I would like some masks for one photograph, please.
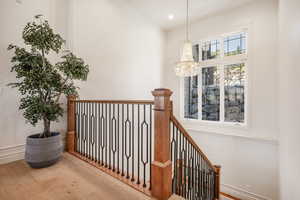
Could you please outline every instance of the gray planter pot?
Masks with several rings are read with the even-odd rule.
[[[25,151],[25,161],[33,168],[40,168],[47,167],[56,163],[62,155],[63,147],[60,133],[52,133],[52,136],[47,138],[39,138],[39,134],[32,135],[27,137]]]

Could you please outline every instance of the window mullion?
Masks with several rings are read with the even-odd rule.
[[[198,119],[201,120],[202,120],[202,68],[200,68],[198,78]]]
[[[224,122],[225,120],[225,87],[224,89],[225,85],[224,80],[225,80],[224,75],[225,69],[224,71],[225,65],[224,66],[223,64],[219,66],[220,74],[220,122]]]
[[[223,62],[221,62],[219,68],[220,66],[220,121],[223,122],[225,121],[225,99],[224,101],[225,96],[224,79],[224,68],[225,66]],[[224,37],[220,37],[220,54],[222,61],[223,61],[225,57],[224,52]]]

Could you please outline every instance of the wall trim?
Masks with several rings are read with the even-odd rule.
[[[1,147],[0,150],[0,164],[4,164],[24,159],[25,148],[25,144],[19,144],[17,145],[5,147]]]
[[[0,165],[2,164],[6,164],[12,162],[24,159],[25,155],[25,144],[19,144],[17,145],[4,147],[0,147]],[[62,140],[63,146],[65,150],[66,144],[66,137],[63,137]]]
[[[238,187],[227,184],[221,184],[221,191],[223,192],[231,195],[242,199],[245,200],[272,200],[271,198],[258,194],[254,193]]]

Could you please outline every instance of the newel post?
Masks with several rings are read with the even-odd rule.
[[[77,96],[72,95],[68,96],[67,109],[68,114],[67,115],[67,125],[68,129],[67,136],[67,151],[71,153],[75,151],[75,104],[74,99],[75,101],[76,97]]]
[[[171,94],[172,96],[172,91],[168,89],[155,89],[152,93],[154,97],[154,160],[151,165],[152,166],[151,171],[152,174],[151,179],[151,184],[152,196],[160,200],[167,200],[172,194],[172,167],[170,149],[170,133],[169,128],[172,105],[170,99]]]
[[[220,198],[220,188],[221,184],[220,179],[221,166],[217,165],[214,166],[216,170],[215,181],[215,200],[219,200]]]

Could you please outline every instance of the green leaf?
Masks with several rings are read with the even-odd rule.
[[[35,126],[40,120],[53,121],[57,121],[63,114],[63,109],[59,103],[59,100],[62,94],[66,95],[77,94],[77,88],[74,84],[74,80],[86,80],[89,72],[89,66],[84,63],[83,59],[76,57],[71,51],[61,57],[62,61],[53,65],[50,62],[47,58],[47,54],[53,51],[57,53],[61,51],[64,42],[65,42],[59,34],[54,33],[47,20],[43,20],[43,15],[36,15],[34,21],[27,24],[23,31],[23,35],[24,43],[30,47],[30,49],[10,44],[7,49],[14,52],[14,54],[11,59],[12,66],[11,71],[15,73],[17,81],[7,85],[10,87],[17,88],[22,96],[20,102],[19,109],[24,111],[23,115],[27,122],[28,122]]]

